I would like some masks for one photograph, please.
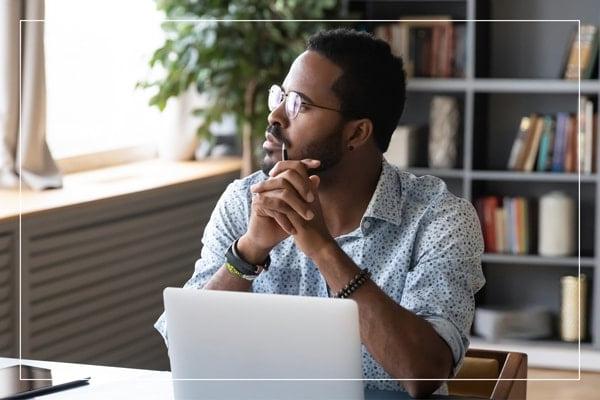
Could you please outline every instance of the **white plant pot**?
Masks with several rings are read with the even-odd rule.
[[[167,128],[158,139],[158,154],[161,159],[172,161],[185,161],[193,159],[195,150],[198,144],[199,140],[196,134],[196,129],[202,121],[200,117],[195,117],[191,114],[192,110],[202,105],[204,101],[202,97],[191,87],[188,91],[174,99],[170,99],[165,110],[165,118],[168,118]]]

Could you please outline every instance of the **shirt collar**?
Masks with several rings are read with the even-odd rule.
[[[403,200],[402,191],[402,182],[397,170],[386,161],[385,158],[382,158],[382,170],[376,188],[361,222],[362,233],[366,230],[364,226],[366,218],[373,218],[385,221],[395,225],[400,225],[401,221],[401,209]]]

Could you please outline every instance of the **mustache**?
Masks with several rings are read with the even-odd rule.
[[[269,133],[274,136],[273,137],[279,141],[288,145],[288,144],[283,135],[283,131],[281,125],[277,124],[268,125],[267,130],[268,134]]]

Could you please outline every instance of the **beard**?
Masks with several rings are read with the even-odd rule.
[[[299,153],[298,160],[305,159],[313,159],[322,161],[318,168],[308,170],[309,175],[318,175],[332,168],[339,163],[343,155],[341,129],[344,123],[340,123],[330,134],[319,140],[305,145],[299,149]],[[265,152],[265,156],[262,161],[261,168],[264,174],[268,175],[270,171],[279,160],[273,157],[272,152]],[[286,143],[286,147],[289,143],[284,140],[280,130],[280,126],[276,125],[270,125],[267,130],[269,132],[279,140]]]

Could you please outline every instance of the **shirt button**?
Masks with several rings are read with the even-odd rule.
[[[363,224],[363,228],[366,229],[368,229],[370,226],[370,222],[366,221]]]

